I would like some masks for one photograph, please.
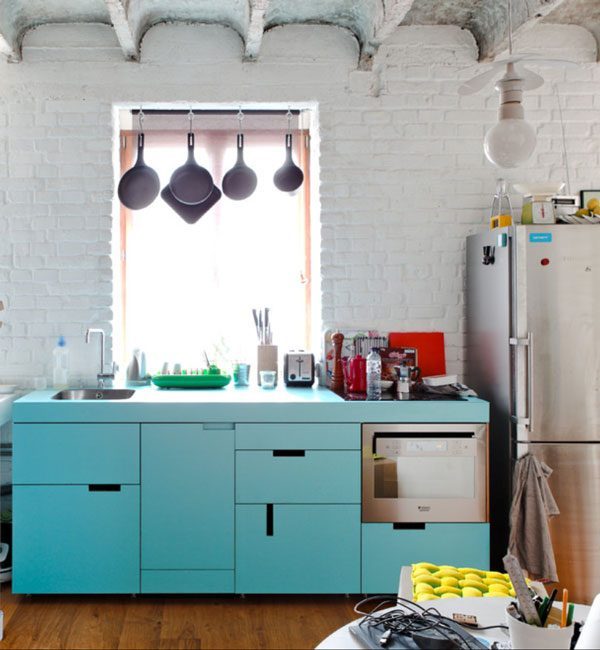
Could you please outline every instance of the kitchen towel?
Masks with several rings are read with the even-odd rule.
[[[553,470],[534,456],[528,453],[517,460],[514,472],[514,486],[510,517],[509,552],[517,557],[523,569],[527,571],[531,579],[558,582],[555,558],[550,533],[548,519],[561,514],[549,487],[548,480]]]

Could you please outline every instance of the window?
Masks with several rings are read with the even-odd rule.
[[[121,319],[115,328],[116,355],[127,358],[135,347],[146,351],[150,371],[157,371],[164,361],[194,368],[204,367],[204,350],[212,361],[225,365],[236,360],[255,363],[257,339],[251,308],[270,307],[273,326],[273,342],[282,349],[308,347],[310,334],[310,248],[308,131],[294,130],[294,157],[305,173],[305,181],[294,197],[276,189],[272,181],[274,172],[283,164],[285,127],[275,130],[245,127],[244,161],[257,173],[258,187],[251,198],[235,202],[225,196],[193,226],[185,223],[159,196],[148,208],[133,212],[121,206],[120,267]],[[171,173],[186,160],[187,129],[178,130],[146,130],[144,161],[158,172],[162,187],[167,186]],[[210,170],[216,184],[220,187],[223,175],[236,161],[236,129],[200,128],[195,124],[197,162]],[[135,162],[137,132],[122,130],[121,173]]]

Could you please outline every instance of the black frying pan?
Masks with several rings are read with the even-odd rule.
[[[284,163],[275,173],[273,179],[275,186],[280,190],[286,192],[292,192],[299,188],[302,184],[304,179],[304,175],[301,169],[295,165],[292,159],[292,134],[287,132],[285,141],[286,151],[286,159]]]
[[[179,202],[189,205],[194,205],[204,202],[209,196],[213,187],[213,180],[211,175],[207,170],[196,163],[194,156],[194,135],[191,131],[187,136],[188,140],[188,157],[186,163],[175,170],[170,179],[169,186],[172,194]]]
[[[145,164],[143,155],[144,147],[144,133],[138,133],[138,150],[136,164],[126,172],[121,179],[118,186],[118,193],[119,199],[123,205],[130,209],[135,210],[143,209],[152,203],[159,193],[160,187],[159,177],[155,170]]]
[[[237,136],[237,161],[233,167],[227,172],[223,178],[222,185],[223,193],[228,197],[234,200],[242,200],[247,198],[255,191],[257,184],[257,177],[255,172],[245,164],[243,157],[244,139],[243,134],[239,133]]]
[[[191,205],[180,203],[173,195],[168,184],[161,192],[161,197],[187,224],[194,224],[219,201],[222,195],[218,187],[214,185],[208,198],[199,204]]]

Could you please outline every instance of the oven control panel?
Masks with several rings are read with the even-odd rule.
[[[376,438],[375,453],[380,456],[387,457],[410,456],[473,456],[476,452],[476,442],[472,439],[429,439],[385,438]]]

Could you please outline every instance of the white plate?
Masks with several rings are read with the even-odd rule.
[[[0,394],[11,394],[15,392],[17,388],[17,385],[0,384]]]
[[[558,193],[563,187],[564,183],[560,182],[549,182],[547,183],[518,184],[513,184],[513,188],[518,192],[524,195],[532,194],[535,195],[553,195]]]

